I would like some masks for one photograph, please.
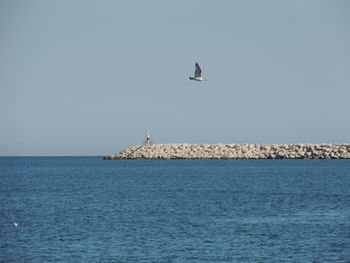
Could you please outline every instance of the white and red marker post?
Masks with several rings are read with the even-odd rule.
[[[146,138],[145,145],[147,146],[151,146],[152,143],[149,130],[147,130]]]

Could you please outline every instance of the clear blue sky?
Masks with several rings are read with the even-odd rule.
[[[350,0],[237,1],[152,1],[94,1],[0,0],[0,155],[107,155],[115,153],[129,146],[142,143],[148,128],[155,143],[350,143]],[[195,82],[188,79],[194,72],[195,61],[200,64],[207,82]]]

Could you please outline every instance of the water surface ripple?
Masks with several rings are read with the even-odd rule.
[[[105,161],[98,157],[2,157],[0,161],[0,262],[350,262],[350,160],[161,160]],[[12,214],[20,222],[26,223],[16,228],[12,223]]]

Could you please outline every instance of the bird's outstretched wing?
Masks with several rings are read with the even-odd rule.
[[[201,75],[201,70],[197,62],[195,65],[195,77],[200,77]]]

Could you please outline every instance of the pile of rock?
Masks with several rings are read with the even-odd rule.
[[[270,144],[156,144],[149,146],[139,145],[131,147],[116,154],[111,156],[105,157],[105,159],[346,159],[350,158],[350,144],[286,144],[282,145]]]

